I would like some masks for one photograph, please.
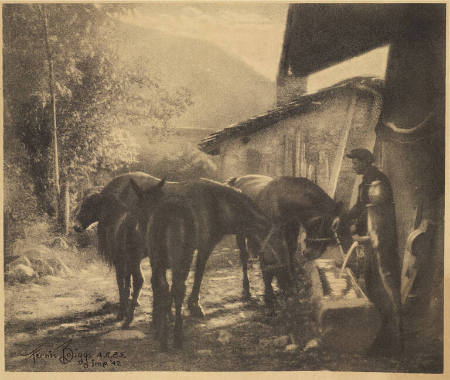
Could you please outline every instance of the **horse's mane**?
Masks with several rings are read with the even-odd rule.
[[[296,183],[301,183],[304,188],[305,194],[311,201],[311,203],[317,205],[319,210],[327,214],[334,214],[339,205],[336,201],[329,196],[322,188],[312,181],[306,178],[302,177],[291,177],[286,176],[277,178],[287,182]]]
[[[224,184],[231,186],[234,186],[235,183],[238,178],[239,177],[231,177],[227,178],[224,182]]]
[[[223,187],[231,189],[234,191],[241,193],[240,189],[239,189],[235,187],[230,183],[227,183],[227,181],[223,182],[220,182],[212,179],[206,178],[200,178],[200,181],[212,184],[213,185],[217,185],[223,188]],[[235,179],[237,178],[235,177],[234,177]]]
[[[84,199],[91,196],[95,194],[99,194],[103,191],[104,187],[102,186],[94,186],[84,191],[83,195],[83,199]]]

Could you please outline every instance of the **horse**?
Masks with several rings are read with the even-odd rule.
[[[264,301],[271,315],[274,311],[274,294],[271,281],[276,278],[282,291],[286,293],[290,292],[291,278],[287,247],[280,234],[271,232],[271,224],[249,197],[230,187],[210,180],[203,179],[196,181],[180,183],[176,193],[164,190],[164,180],[146,191],[130,178],[130,183],[138,198],[135,209],[145,243],[145,254],[149,256],[152,269],[152,285],[154,297],[153,308],[153,324],[155,333],[163,351],[167,349],[167,325],[173,297],[175,304],[174,344],[180,348],[183,340],[181,310],[185,292],[185,282],[187,278],[195,249],[198,249],[194,285],[188,303],[191,309],[200,309],[198,298],[201,283],[207,259],[218,242],[227,234],[237,234],[243,232],[254,239],[258,244],[258,251],[265,288]],[[165,273],[170,267],[172,271],[172,287],[170,292]]]
[[[243,176],[230,178],[225,183],[238,189],[252,198],[260,208],[263,213],[276,225],[280,228],[287,242],[291,267],[295,270],[295,257],[298,247],[298,236],[300,224],[306,230],[306,246],[303,255],[309,259],[317,258],[323,253],[327,246],[335,242],[334,233],[331,228],[333,220],[342,214],[343,210],[342,202],[336,202],[323,190],[308,178],[283,176],[274,178],[262,175],[252,174]],[[241,234],[236,238],[240,250],[246,250],[245,237]],[[345,227],[342,223],[341,228]]]
[[[115,177],[103,187],[97,187],[88,191],[75,213],[73,229],[77,232],[83,231],[94,223],[98,222],[97,234],[98,238],[98,252],[101,258],[109,265],[115,268],[117,282],[119,294],[119,308],[117,320],[125,320],[121,328],[127,328],[133,320],[135,307],[143,282],[143,277],[140,268],[140,263],[143,257],[141,236],[138,234],[137,221],[130,213],[130,209],[137,200],[136,194],[129,186],[130,177],[144,189],[159,183],[159,179],[143,172],[132,172],[124,174]],[[133,279],[133,293],[131,303],[127,302],[130,292],[131,275]],[[167,188],[173,187],[174,182],[166,182]]]
[[[130,185],[130,178],[144,191],[159,183],[160,179],[143,172],[131,172],[114,177],[109,183],[102,188],[97,188],[85,197],[75,214],[73,230],[80,232],[84,230],[94,223],[98,222],[97,234],[98,238],[98,252],[101,258],[109,265],[115,266],[116,278],[118,286],[120,303],[117,320],[125,320],[122,327],[127,328],[133,319],[134,311],[143,281],[142,275],[139,264],[143,257],[137,255],[137,258],[130,258],[129,255],[136,256],[135,251],[142,251],[139,241],[140,237],[130,224],[134,222],[129,214],[132,207],[137,200],[136,193]],[[198,299],[202,274],[195,278],[189,309],[193,316],[202,317],[204,313],[199,303]],[[246,250],[240,250],[240,258],[243,268],[244,294],[246,283],[248,290],[247,263],[248,258]],[[165,192],[175,194],[184,186],[177,182],[166,181],[164,187]],[[128,301],[130,290],[131,275],[133,279],[133,297],[130,305]],[[124,269],[132,266],[132,273]],[[200,262],[196,266],[201,268],[205,266]],[[129,236],[125,235],[125,230],[131,231]],[[124,266],[124,261],[128,258],[128,264]],[[124,245],[123,238],[128,242]]]
[[[74,230],[79,233],[85,230],[91,225],[98,222],[99,253],[106,263],[115,267],[116,277],[119,293],[119,308],[117,320],[124,320],[121,328],[128,328],[134,317],[134,312],[143,282],[143,277],[140,267],[140,263],[143,258],[143,245],[138,229],[137,219],[131,215],[123,203],[118,203],[114,198],[112,202],[107,190],[97,188],[85,195],[75,214]],[[133,292],[131,302],[129,303],[131,276],[133,280]]]

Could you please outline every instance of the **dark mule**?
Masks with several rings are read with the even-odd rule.
[[[140,264],[143,257],[143,247],[141,237],[137,229],[137,219],[130,214],[130,209],[137,199],[135,192],[129,186],[130,177],[144,189],[157,184],[161,180],[141,172],[133,172],[116,177],[103,188],[97,188],[87,194],[76,212],[74,224],[75,231],[80,232],[84,230],[94,223],[98,221],[98,252],[104,261],[115,268],[119,294],[120,303],[118,315],[118,320],[125,319],[123,327],[129,326],[134,316],[134,311],[143,282]],[[133,293],[131,302],[129,302],[131,275],[133,279]],[[170,183],[165,186],[170,186]]]
[[[209,180],[181,183],[175,194],[163,189],[164,181],[145,192],[132,179],[131,184],[139,198],[136,211],[145,241],[145,252],[149,255],[152,268],[152,285],[154,294],[153,313],[154,328],[163,350],[167,348],[168,318],[173,297],[176,309],[174,336],[175,346],[182,345],[182,329],[181,308],[185,293],[185,282],[188,275],[194,251],[198,249],[194,285],[188,304],[191,310],[202,314],[198,301],[200,287],[207,259],[218,242],[227,234],[237,234],[243,232],[254,239],[258,244],[258,250],[265,288],[265,302],[270,311],[274,313],[274,298],[272,281],[275,276],[282,291],[288,292],[291,278],[289,269],[287,248],[279,234],[269,233],[271,224],[258,209],[250,198],[231,188]],[[166,277],[166,270],[172,268],[172,288],[170,293]]]
[[[227,180],[227,184],[237,188],[252,198],[268,218],[280,228],[287,242],[291,267],[295,268],[295,256],[298,246],[298,231],[301,224],[306,232],[306,247],[304,254],[308,259],[321,255],[327,246],[335,241],[331,227],[334,218],[340,215],[343,211],[341,202],[336,202],[325,193],[321,188],[311,181],[305,178],[284,176],[275,178],[261,175],[247,175],[240,177],[235,177]],[[245,237],[241,234],[238,238],[238,245],[241,250],[246,250],[245,243]]]

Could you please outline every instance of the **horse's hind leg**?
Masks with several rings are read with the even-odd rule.
[[[143,284],[143,278],[140,266],[140,263],[136,263],[133,268],[131,273],[133,277],[133,293],[129,309],[126,320],[122,327],[127,328],[133,320],[134,318],[135,306],[136,308],[138,298]]]
[[[199,296],[200,288],[206,264],[207,259],[212,249],[208,250],[199,250],[197,255],[195,275],[194,282],[191,294],[188,300],[188,307],[191,315],[197,317],[203,317],[204,313],[199,303]]]
[[[296,256],[298,248],[298,244],[299,224],[297,223],[289,223],[288,225],[284,226],[283,231],[284,229],[284,236],[288,247],[289,259],[291,278],[295,285],[297,274]]]
[[[153,320],[154,336],[159,340],[161,351],[167,351],[168,347],[168,315],[170,304],[171,304],[169,286],[166,277],[166,268],[159,268],[153,271],[152,276],[153,295],[154,299],[153,308]]]
[[[152,268],[152,275],[151,280],[153,297],[152,318],[151,327],[152,325],[153,337],[154,339],[158,339],[160,326],[159,327],[160,321],[160,298],[158,297],[159,293],[158,284],[158,280],[155,272]]]
[[[263,280],[265,288],[264,297],[266,312],[269,316],[275,316],[275,298],[272,286],[273,275],[269,272],[264,269],[264,266],[262,266],[262,270]]]
[[[174,348],[181,348],[183,344],[183,337],[182,324],[183,324],[181,311],[186,289],[185,282],[187,278],[188,272],[183,268],[181,271],[177,270],[173,272],[173,280],[172,291],[174,296],[175,304],[175,315],[174,338]]]
[[[245,236],[241,235],[236,235],[236,241],[240,251],[240,258],[242,266],[243,274],[243,300],[250,300],[251,298],[249,282],[248,275],[248,267],[247,269],[249,255],[248,252],[245,239]]]
[[[119,311],[117,316],[117,320],[122,320],[126,316],[127,310],[128,299],[129,289],[129,284],[126,288],[126,275],[127,277],[126,268],[120,263],[116,263],[115,266],[116,273],[116,277],[119,293]]]
[[[161,351],[167,351],[168,347],[168,320],[171,304],[172,303],[169,285],[166,278],[166,268],[159,270],[160,273],[158,277],[159,278],[160,292],[161,304],[161,321],[159,339],[160,343]]]

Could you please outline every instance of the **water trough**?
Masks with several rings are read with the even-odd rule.
[[[318,325],[318,329],[324,346],[340,352],[366,352],[374,340],[381,324],[380,315],[358,284],[351,270],[346,267],[341,273],[341,268],[338,267],[334,258],[325,258],[312,261],[310,270],[312,283],[312,300]]]

